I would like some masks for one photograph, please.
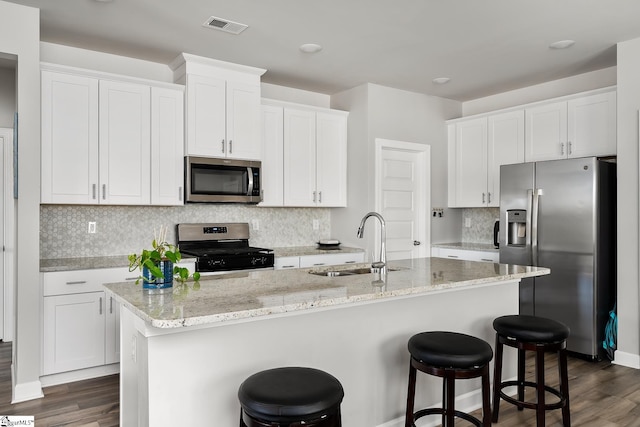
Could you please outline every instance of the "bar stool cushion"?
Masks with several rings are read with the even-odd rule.
[[[323,371],[311,368],[301,367],[282,367],[259,372],[247,378],[241,385],[238,392],[238,397],[244,411],[249,415],[260,420],[274,422],[283,422],[291,420],[312,420],[324,414],[336,412],[344,396],[343,388],[340,382],[333,376]]]
[[[568,338],[570,331],[568,327],[562,323],[551,319],[540,317],[525,315],[508,315],[496,318],[493,323],[493,327],[498,334],[524,342],[530,342],[547,343],[563,341]]]
[[[435,367],[465,369],[472,367],[485,365],[493,358],[493,352],[491,346],[483,340],[469,335],[452,332],[431,331],[433,332],[427,332],[419,333],[411,337],[408,343],[408,348],[412,357],[424,363]]]

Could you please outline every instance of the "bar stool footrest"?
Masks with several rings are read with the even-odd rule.
[[[533,409],[537,409],[538,404],[533,402],[521,401],[506,394],[502,390],[507,387],[516,386],[520,385],[519,381],[507,381],[500,384],[500,397],[504,400],[521,408]],[[557,389],[546,385],[544,385],[544,389],[559,398],[560,401],[544,405],[545,410],[550,410],[559,409],[564,406],[566,399]],[[537,388],[537,384],[534,382],[526,381],[521,384],[528,387]]]
[[[432,415],[445,415],[445,409],[441,408],[428,408],[417,411],[414,415],[413,419],[414,423],[412,425],[415,427],[415,421],[425,416]],[[475,417],[467,413],[458,410],[454,410],[454,415],[459,418],[463,419],[473,424],[478,427],[482,427],[483,425],[481,421]]]

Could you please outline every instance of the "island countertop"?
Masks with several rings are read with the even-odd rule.
[[[380,276],[372,273],[330,277],[315,275],[309,272],[363,268],[368,268],[370,264],[361,264],[308,269],[245,272],[203,277],[200,281],[199,289],[193,289],[191,283],[185,288],[177,286],[167,291],[148,291],[130,283],[105,284],[107,291],[113,294],[118,301],[151,326],[157,328],[175,328],[220,323],[243,319],[253,319],[280,313],[301,312],[322,307],[338,307],[342,305],[454,290],[460,288],[480,286],[549,274],[550,270],[546,268],[435,258],[420,258],[411,260],[390,261],[385,282],[379,282]]]

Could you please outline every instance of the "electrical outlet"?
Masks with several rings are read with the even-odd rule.
[[[254,231],[258,231],[260,228],[259,220],[257,219],[253,219],[252,222],[252,228]]]
[[[132,336],[131,347],[131,357],[133,362],[136,363],[137,361],[137,339],[136,335],[134,335]]]
[[[96,232],[96,222],[89,222],[88,225],[88,233],[91,234],[95,234]]]
[[[314,230],[319,230],[319,220],[315,219],[314,219],[312,223],[313,229]]]
[[[469,217],[465,218],[464,226],[467,228],[470,228],[471,226],[471,218],[467,218]]]

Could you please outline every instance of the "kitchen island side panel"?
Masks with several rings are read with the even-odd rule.
[[[503,314],[516,314],[518,310],[518,280],[476,287],[460,288],[444,292],[344,306],[318,311],[311,310],[252,321],[201,328],[186,328],[149,335],[149,327],[125,307],[122,317],[122,345],[121,426],[145,426],[200,425],[205,420],[215,420],[216,425],[237,426],[240,410],[236,391],[243,380],[257,371],[282,366],[309,366],[327,371],[339,379],[346,391],[342,407],[343,424],[354,427],[402,426],[406,401],[409,355],[406,342],[415,333],[431,330],[447,330],[468,333],[494,343],[493,319]],[[418,379],[416,408],[436,404],[441,401],[441,380],[421,375]],[[465,398],[457,404],[461,410],[480,407],[479,379],[457,382],[456,394]],[[515,376],[515,356],[506,351],[504,378]],[[134,340],[137,354],[132,356]]]

